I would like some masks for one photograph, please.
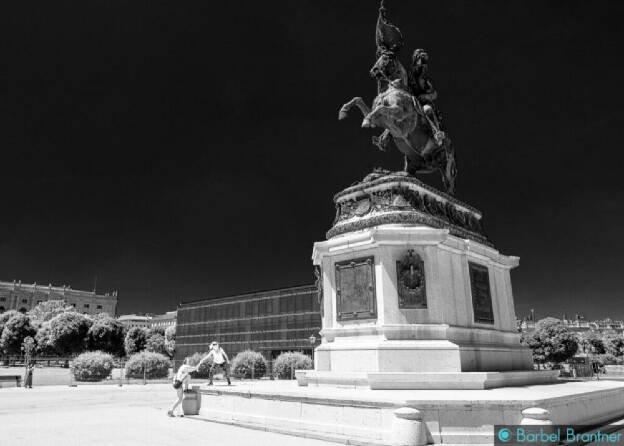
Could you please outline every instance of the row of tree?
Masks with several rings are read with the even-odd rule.
[[[546,318],[537,322],[534,331],[523,333],[520,341],[532,350],[534,362],[538,364],[563,362],[580,353],[591,355],[610,355],[615,359],[624,357],[624,337],[620,334],[608,334],[604,335],[598,332],[591,331],[581,334],[574,333],[564,326],[560,320],[553,318]]]
[[[134,327],[128,330],[117,320],[105,313],[91,316],[76,312],[74,308],[61,300],[44,301],[25,314],[13,310],[0,314],[0,353],[7,355],[22,354],[24,344],[34,344],[35,353],[39,355],[64,356],[79,354],[85,351],[102,351],[117,356],[130,355],[145,350],[157,352],[173,357],[175,346],[175,327],[152,329]]]

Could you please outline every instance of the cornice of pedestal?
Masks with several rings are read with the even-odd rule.
[[[507,256],[502,254],[494,248],[468,239],[462,239],[451,235],[444,243],[440,245],[440,248],[457,254],[466,255],[470,259],[478,260],[482,263],[487,263],[491,265],[507,269],[518,267],[520,258],[516,256]]]
[[[498,267],[510,269],[519,265],[519,257],[502,255],[499,251],[492,247],[467,239],[462,239],[452,235],[448,229],[440,229],[422,226],[384,225],[348,233],[314,244],[312,258],[314,265],[320,265],[323,256],[330,254],[340,254],[384,246],[437,246],[441,249],[461,255],[465,255],[469,258]]]
[[[322,242],[315,242],[312,257],[314,264],[320,264],[320,260],[321,256],[331,253],[341,253],[382,246],[413,245],[437,245],[445,241],[449,236],[449,230],[432,228],[424,226],[409,227],[394,225],[386,225],[344,234]]]

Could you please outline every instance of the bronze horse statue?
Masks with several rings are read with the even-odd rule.
[[[376,37],[378,58],[370,73],[378,82],[378,94],[373,102],[372,107],[368,107],[361,97],[356,97],[342,106],[339,113],[339,119],[344,119],[353,106],[358,107],[364,116],[361,127],[370,128],[377,127],[385,129],[381,135],[373,138],[373,144],[385,151],[392,139],[399,151],[403,153],[405,161],[405,171],[410,174],[430,173],[438,170],[441,174],[443,183],[449,195],[454,193],[457,170],[451,141],[440,128],[440,118],[433,102],[437,95],[429,79],[425,77],[426,69],[426,58],[423,71],[423,57],[428,57],[423,50],[416,50],[410,74],[395,55],[404,42],[398,28],[388,22],[382,1],[377,27]]]

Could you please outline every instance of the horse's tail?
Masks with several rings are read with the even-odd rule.
[[[442,179],[448,194],[454,195],[457,172],[454,149],[452,145],[452,141],[447,137],[444,142],[445,160],[446,160],[443,171],[441,168]]]

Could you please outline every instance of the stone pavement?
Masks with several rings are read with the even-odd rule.
[[[0,390],[0,446],[29,446],[33,444],[55,446],[131,446],[186,446],[220,444],[231,446],[243,445],[264,446],[328,446],[336,444],[323,441],[308,439],[220,424],[189,418],[170,418],[166,416],[166,409],[176,397],[170,384],[150,384],[119,387],[107,385],[93,385],[73,388],[66,386],[52,386],[29,389],[7,388]]]

